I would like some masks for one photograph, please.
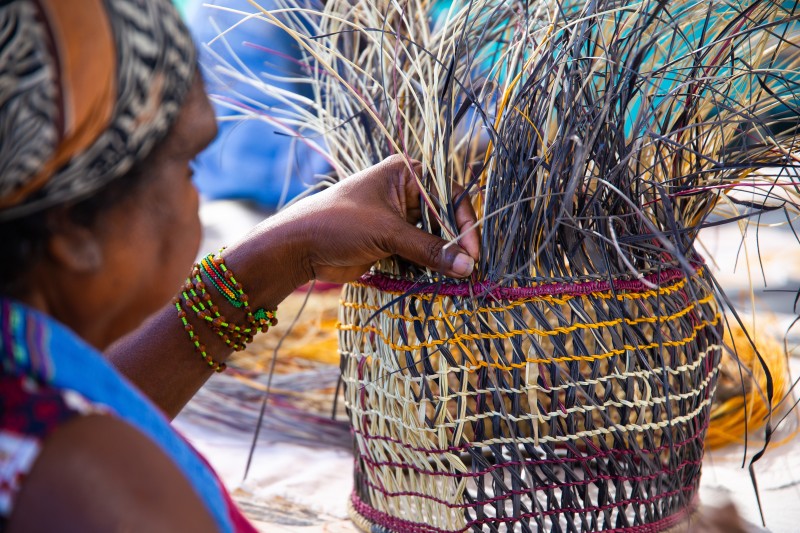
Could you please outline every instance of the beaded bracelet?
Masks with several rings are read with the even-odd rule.
[[[193,326],[188,321],[186,312],[182,307],[179,298],[175,298],[173,302],[178,312],[178,315],[184,327],[184,328],[195,347],[195,351],[197,351],[213,371],[218,372],[223,372],[226,368],[227,365],[223,362],[221,363],[214,361],[212,357],[206,352],[206,347],[200,343],[199,337],[195,334]]]
[[[277,320],[273,311],[268,311],[262,308],[253,313],[249,304],[248,297],[242,286],[235,278],[233,274],[227,267],[221,255],[216,256],[212,253],[203,258],[199,264],[201,269],[211,281],[215,288],[236,308],[244,308],[249,323],[255,328],[256,332],[266,332],[270,326],[277,324]]]
[[[247,327],[243,328],[235,324],[229,323],[219,312],[219,308],[211,302],[211,297],[207,292],[198,270],[194,270],[188,279],[183,294],[184,300],[192,302],[190,306],[197,316],[205,321],[210,328],[229,346],[236,351],[243,350],[253,339],[253,330]],[[196,281],[192,282],[192,276]]]
[[[225,363],[217,363],[207,353],[192,325],[188,322],[186,313],[190,309],[201,319],[230,347],[236,351],[242,350],[253,340],[255,333],[264,332],[277,323],[275,312],[259,309],[253,314],[248,297],[242,286],[226,266],[222,257],[209,254],[193,267],[191,274],[187,279],[180,296],[174,300],[179,317],[197,351],[213,370],[222,372],[226,367]],[[212,284],[234,308],[245,310],[248,326],[241,326],[231,322],[221,315],[218,306],[214,304],[201,275],[205,274]]]

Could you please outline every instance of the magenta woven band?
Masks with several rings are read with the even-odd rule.
[[[393,278],[380,274],[367,274],[361,277],[360,283],[386,292],[411,293],[420,294],[431,293],[453,297],[464,297],[475,296],[488,297],[500,300],[512,300],[548,296],[572,296],[589,294],[613,290],[617,291],[640,292],[651,290],[653,286],[660,286],[686,277],[686,271],[679,269],[668,269],[660,272],[644,276],[640,279],[628,280],[622,279],[610,281],[604,280],[570,283],[563,282],[542,284],[528,287],[501,287],[489,282],[423,283]]]
[[[397,518],[377,510],[361,500],[354,491],[351,495],[351,502],[353,510],[370,523],[375,531],[385,531],[409,533],[463,533],[475,526],[479,526],[481,521],[476,521],[459,530],[449,530],[441,529],[423,522],[419,523]],[[603,533],[662,533],[684,522],[688,525],[691,515],[697,507],[697,496],[694,496],[688,504],[675,513],[648,524],[634,525],[629,527],[604,529]]]

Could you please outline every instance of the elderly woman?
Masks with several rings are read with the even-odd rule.
[[[459,248],[414,227],[420,213],[418,189],[403,157],[389,159],[265,221],[244,240],[192,267],[200,236],[196,194],[189,163],[216,135],[215,119],[197,72],[194,45],[169,0],[13,0],[0,3],[0,238],[5,252],[0,278],[0,531],[252,531],[207,464],[168,424],[172,418],[231,353],[271,326],[277,305],[292,290],[311,279],[341,282],[357,278],[375,261],[394,253],[458,278],[471,274],[477,251],[477,236],[467,233]],[[474,223],[474,212],[466,201],[458,209],[463,230]]]

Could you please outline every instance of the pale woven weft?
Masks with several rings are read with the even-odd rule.
[[[437,533],[461,531],[662,531],[687,520],[696,500],[706,431],[720,355],[720,314],[702,272],[688,279],[680,270],[669,270],[640,281],[561,283],[491,291],[484,286],[419,284],[375,274],[345,288],[340,309],[340,349],[347,407],[355,439],[356,467],[350,512],[362,530]]]

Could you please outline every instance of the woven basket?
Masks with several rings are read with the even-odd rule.
[[[344,289],[340,311],[340,351],[346,403],[355,440],[355,486],[350,503],[352,520],[364,531],[452,532],[459,531],[667,531],[687,520],[695,505],[709,413],[720,358],[721,320],[714,297],[701,268],[690,278],[677,268],[635,280],[540,284],[531,287],[491,288],[483,285],[419,284],[375,273]]]

